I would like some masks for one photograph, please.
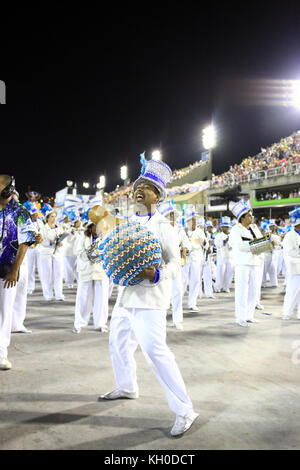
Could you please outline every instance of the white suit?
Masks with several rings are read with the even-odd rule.
[[[231,230],[229,237],[229,243],[232,248],[233,260],[235,267],[235,313],[236,321],[244,321],[244,322],[253,320],[255,308],[258,298],[258,291],[260,279],[261,265],[261,255],[253,255],[250,249],[249,242],[254,239],[254,238],[250,230],[244,227],[241,223],[237,223]],[[254,233],[256,238],[260,238],[262,236],[260,231],[256,225],[252,223],[251,228]]]
[[[94,329],[106,327],[108,315],[109,280],[100,263],[94,263],[90,262],[87,256],[87,251],[92,245],[92,236],[88,237],[84,233],[76,234],[73,250],[77,260],[78,283],[76,299],[75,312],[74,328],[78,330],[88,325],[91,313],[93,312],[93,317]],[[93,241],[96,245],[101,240],[97,239]]]
[[[217,250],[217,262],[216,277],[215,290],[218,291],[222,290],[225,291],[229,290],[231,285],[234,269],[232,257],[232,250],[227,241],[228,236],[223,232],[218,232],[215,237],[215,246]]]
[[[278,261],[279,251],[281,248],[281,240],[279,236],[275,234],[271,234],[271,239],[275,244],[272,252],[266,252],[264,255],[264,269],[262,282],[262,286],[266,288],[267,282],[267,275],[269,275],[270,283],[270,287],[278,287],[278,272],[277,274],[278,266]]]
[[[205,261],[204,251],[203,247],[208,244],[204,231],[198,227],[193,231],[188,231],[188,235],[192,248],[187,258],[186,265],[182,268],[183,280],[183,292],[184,294],[189,283],[188,308],[192,308],[196,307],[197,299],[200,294],[201,296],[202,288],[202,280],[203,268]]]
[[[157,211],[150,217],[132,217],[148,228],[161,242],[163,263],[159,269],[160,277],[156,284],[147,280],[133,286],[120,287],[117,301],[112,314],[110,325],[110,350],[116,384],[118,389],[125,391],[129,393],[138,391],[134,353],[139,344],[146,359],[164,390],[169,406],[174,413],[183,416],[193,411],[192,404],[186,392],[185,386],[174,356],[166,344],[166,311],[170,305],[172,286],[172,279],[177,277],[181,267],[180,255],[177,235],[174,227],[172,227],[168,220]]]
[[[59,225],[52,229],[47,222],[41,229],[41,233],[43,240],[40,246],[40,257],[41,279],[43,294],[46,300],[52,300],[53,296],[53,288],[54,286],[55,297],[58,301],[63,298],[63,270],[62,251],[62,247],[58,247],[55,249],[55,239],[62,234],[65,230],[63,226]]]
[[[283,241],[283,251],[286,268],[286,293],[284,298],[283,311],[283,317],[291,317],[296,306],[297,308],[297,318],[300,319],[300,234],[294,229],[287,233]]]

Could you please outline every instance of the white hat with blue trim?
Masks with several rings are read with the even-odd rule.
[[[222,216],[224,217],[220,217],[219,225],[220,227],[223,226],[231,227],[231,221],[230,217],[226,216]]]
[[[293,226],[300,224],[300,207],[296,207],[293,211],[289,212],[289,217],[291,222]]]
[[[230,209],[233,214],[236,218],[238,220],[239,220],[241,216],[252,210],[248,202],[244,201],[238,201],[232,205]]]
[[[161,161],[157,160],[151,160],[147,161],[144,156],[145,151],[140,157],[142,165],[141,174],[139,178],[133,183],[133,191],[135,191],[140,183],[144,182],[148,182],[152,184],[159,191],[160,195],[160,201],[163,201],[167,197],[166,189],[166,185],[170,179],[172,171],[168,165]]]

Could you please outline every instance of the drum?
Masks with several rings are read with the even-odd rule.
[[[159,267],[162,261],[162,253],[159,241],[148,229],[137,222],[131,222],[127,220],[114,218],[106,211],[101,210],[98,205],[97,209],[93,208],[90,219],[99,226],[103,233],[104,227],[106,227],[107,232],[97,248],[102,262],[102,266],[108,277],[113,280],[114,284],[122,286],[131,286],[142,282],[142,279],[135,279],[138,274],[144,269],[151,266]]]
[[[255,239],[254,240],[249,242],[251,252],[255,255],[258,255],[262,253],[268,252],[272,252],[273,250],[272,245],[270,239],[270,235],[266,235],[262,237]]]

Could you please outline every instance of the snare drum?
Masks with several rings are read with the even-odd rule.
[[[249,242],[250,248],[252,254],[257,255],[267,252],[272,252],[273,248],[270,239],[270,235],[266,235],[262,237],[255,239],[254,240]]]

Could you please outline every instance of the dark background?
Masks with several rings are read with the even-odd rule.
[[[218,144],[214,151],[213,172],[218,174],[228,169],[229,165],[256,154],[259,150],[300,129],[300,109],[278,106],[261,106],[241,103],[233,97],[240,81],[247,79],[300,79],[300,8],[295,2],[270,3],[254,2],[237,6],[229,3],[192,7],[166,3],[159,5],[144,3],[116,6],[110,10],[101,6],[79,8],[62,2],[59,7],[52,4],[41,7],[15,8],[1,14],[1,48],[0,79],[6,82],[7,104],[0,107],[0,139],[1,173],[13,174],[22,198],[28,185],[46,195],[53,195],[70,179],[81,185],[84,180],[96,183],[101,173],[106,174],[107,191],[113,190],[120,181],[120,166],[128,163],[130,180],[134,180],[140,172],[139,154],[145,150],[148,159],[153,149],[160,148],[165,162],[174,169],[183,167],[201,158],[201,130],[212,121],[218,132]]]

